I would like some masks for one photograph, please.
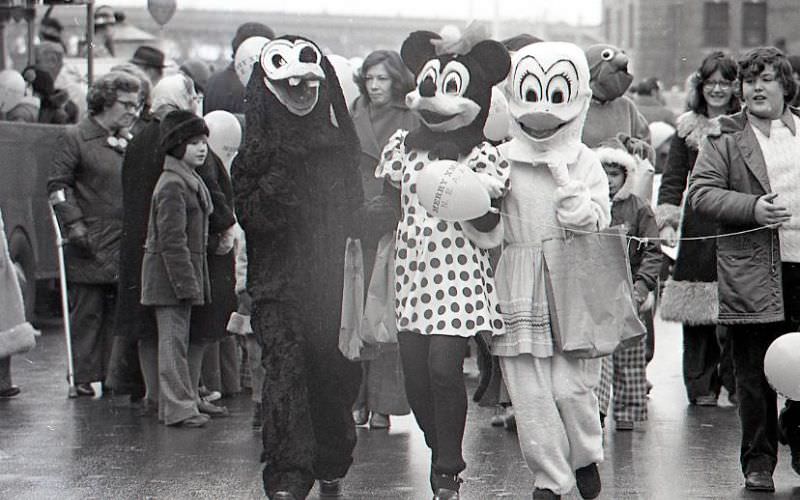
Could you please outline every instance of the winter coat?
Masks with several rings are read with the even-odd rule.
[[[391,136],[399,129],[409,131],[417,127],[419,121],[415,114],[402,103],[392,104],[382,110],[382,115],[378,119],[384,127],[376,126],[370,115],[368,100],[361,96],[355,100],[352,113],[352,118],[361,146],[361,152],[359,163],[365,200],[369,200],[381,194],[383,181],[375,177],[375,171],[380,159],[381,152]]]
[[[207,249],[207,255],[212,301],[201,306],[193,307],[190,330],[192,341],[211,341],[218,340],[226,335],[226,327],[231,313],[237,310],[237,301],[235,293],[235,255],[232,249],[223,255],[218,255],[216,251],[222,234],[236,222],[233,213],[233,192],[230,178],[222,162],[213,152],[209,151],[208,158],[205,164],[198,168],[197,172],[203,179],[207,186],[218,186],[218,189],[210,189],[214,209],[209,218],[209,235]]]
[[[676,118],[675,113],[664,105],[657,97],[650,95],[639,95],[634,101],[639,111],[649,124],[660,121],[668,124],[674,127],[676,126]]]
[[[163,171],[154,189],[151,205],[142,269],[142,304],[160,306],[176,305],[188,301],[194,305],[203,304],[211,300],[210,282],[206,252],[206,244],[208,237],[208,217],[212,210],[211,197],[202,179],[173,157],[166,155]]]
[[[51,174],[46,187],[50,194],[63,189],[67,201],[55,204],[55,210],[64,229],[81,220],[87,226],[90,255],[68,243],[65,248],[67,278],[69,282],[96,284],[117,283],[119,272],[119,248],[122,229],[122,187],[121,178],[122,154],[108,144],[109,133],[91,117],[87,117],[77,124],[66,129],[59,138],[59,147],[54,156]]]
[[[693,238],[708,237],[708,239],[693,239],[680,242],[677,257],[662,305],[662,311],[676,312],[677,316],[670,314],[670,319],[678,319],[687,324],[711,324],[716,323],[718,298],[717,294],[716,249],[717,241],[712,237],[718,233],[717,221],[698,214],[692,204],[683,198],[687,183],[695,164],[700,144],[708,134],[719,134],[719,123],[694,112],[687,112],[679,117],[676,134],[672,138],[669,154],[659,189],[656,214],[659,229],[668,225],[680,230],[680,238]]]
[[[697,212],[719,221],[721,234],[734,233],[759,228],[754,216],[754,209],[757,199],[771,191],[764,158],[745,111],[720,119],[721,135],[709,136],[701,149],[690,180],[689,197]],[[766,323],[784,321],[784,305],[782,293],[782,272],[778,228],[763,228],[752,232],[719,238],[717,242],[717,269],[719,293],[719,324]],[[792,113],[799,114],[799,110],[791,109]]]

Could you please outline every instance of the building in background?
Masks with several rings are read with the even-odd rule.
[[[631,70],[637,79],[655,76],[667,86],[677,85],[682,87],[686,78],[708,52],[717,48],[736,55],[750,48],[765,45],[775,45],[790,54],[800,54],[800,0],[603,0],[602,36],[607,41],[624,49],[632,59]]]

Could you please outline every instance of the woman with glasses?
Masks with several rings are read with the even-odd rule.
[[[59,139],[59,147],[55,154],[47,189],[68,240],[65,250],[67,279],[71,308],[70,315],[76,387],[78,396],[94,396],[91,382],[105,382],[109,363],[117,295],[122,227],[122,185],[120,173],[128,128],[137,117],[141,99],[141,86],[138,79],[123,72],[110,72],[97,79],[88,90],[87,99],[89,115],[77,124],[66,129]]]
[[[690,203],[685,203],[684,194],[702,142],[710,134],[719,134],[718,117],[740,111],[739,99],[734,91],[737,78],[737,66],[735,60],[716,50],[708,55],[690,78],[687,99],[688,110],[678,118],[676,133],[673,137],[659,192],[656,213],[663,245],[675,246],[681,238],[671,277],[666,283],[660,305],[660,313],[663,319],[681,322],[683,326],[683,377],[690,405],[716,406],[720,390],[723,385],[728,391],[731,402],[735,402],[735,383],[733,379],[731,355],[722,329],[717,326],[718,302],[716,267],[716,243],[717,225],[712,221],[697,214]]]

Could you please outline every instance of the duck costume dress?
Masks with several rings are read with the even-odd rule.
[[[438,160],[455,160],[476,171],[485,185],[503,187],[508,175],[508,164],[485,138],[483,130],[489,110],[492,87],[506,77],[510,62],[506,49],[498,42],[487,40],[476,30],[468,30],[462,38],[446,41],[436,33],[421,31],[411,33],[402,45],[401,54],[404,62],[416,76],[417,88],[406,96],[406,105],[420,116],[421,124],[410,132],[398,131],[388,142],[376,171],[376,177],[386,178],[400,189],[402,216],[396,231],[395,280],[398,339],[409,404],[431,450],[431,486],[436,498],[458,498],[460,479],[458,475],[466,466],[462,453],[462,441],[466,419],[467,399],[463,375],[463,363],[468,339],[479,333],[500,333],[503,329],[487,249],[500,244],[499,216],[492,213],[472,221],[447,221],[432,215],[421,205],[417,191],[417,178],[429,163]]]
[[[557,498],[568,493],[576,483],[583,498],[595,498],[600,493],[600,479],[596,464],[603,459],[602,434],[594,389],[600,378],[601,360],[571,357],[560,350],[554,341],[547,298],[542,243],[545,239],[563,237],[563,230],[596,231],[609,226],[610,212],[608,181],[602,166],[594,152],[581,143],[581,133],[591,97],[588,66],[583,52],[572,43],[544,42],[526,46],[513,55],[511,69],[504,88],[509,104],[511,140],[498,148],[511,165],[510,190],[502,202],[505,247],[497,269],[496,283],[506,327],[492,338],[492,351],[500,360],[502,374],[515,410],[519,440],[523,456],[534,476],[534,498]]]
[[[353,212],[364,202],[358,165],[360,150],[358,139],[333,67],[314,42],[297,36],[283,36],[265,44],[247,87],[246,129],[243,147],[232,168],[236,210],[247,241],[247,289],[253,299],[251,325],[263,349],[262,364],[266,374],[263,387],[263,483],[269,498],[305,498],[317,478],[323,494],[339,494],[339,481],[350,468],[356,436],[351,410],[359,389],[361,366],[344,358],[338,348],[346,239],[353,230]]]

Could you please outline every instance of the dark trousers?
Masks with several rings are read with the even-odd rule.
[[[466,353],[468,338],[444,335],[422,335],[406,331],[398,333],[398,338],[405,380],[406,392],[410,406],[432,452],[432,471],[441,474],[458,474],[466,468],[462,453],[462,444],[467,412],[467,398],[463,370],[463,363]]]
[[[266,463],[262,473],[265,492],[271,497],[278,490],[288,490],[298,498],[306,498],[316,479],[332,479],[344,477],[353,461],[352,454],[356,444],[356,431],[351,410],[358,393],[361,376],[361,364],[345,359],[338,349],[338,325],[332,325],[329,332],[317,332],[315,337],[301,329],[302,320],[308,313],[290,305],[274,302],[254,302],[251,319],[254,331],[262,347],[262,363],[265,373],[262,395],[262,436],[263,446],[262,461]]]
[[[775,323],[728,326],[728,332],[732,346],[733,359],[739,404],[739,413],[742,433],[740,459],[744,475],[756,471],[773,472],[777,463],[778,441],[778,425],[777,396],[767,381],[764,371],[764,356],[771,343],[782,334],[795,331],[800,327],[800,264],[783,264],[783,292],[786,321]],[[800,403],[788,400],[784,412],[784,419],[788,422],[800,422]]]
[[[699,397],[710,395],[718,395],[721,387],[721,382],[718,370],[720,359],[720,348],[717,338],[716,325],[696,325],[692,326],[683,324],[683,377],[688,399],[692,402]]]
[[[72,350],[76,384],[105,381],[111,354],[117,293],[117,284],[87,284],[70,282],[68,286],[71,306],[70,317]]]

